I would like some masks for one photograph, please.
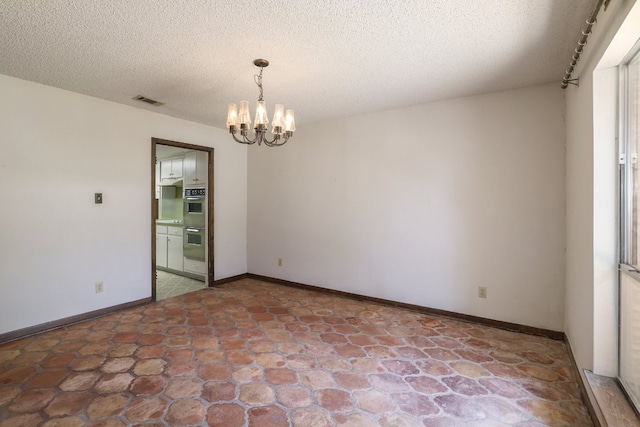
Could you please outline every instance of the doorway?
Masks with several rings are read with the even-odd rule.
[[[213,286],[214,268],[214,191],[213,172],[214,148],[155,138],[151,139],[151,170],[152,174],[151,207],[152,300],[154,301]]]

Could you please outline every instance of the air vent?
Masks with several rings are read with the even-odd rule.
[[[131,99],[147,103],[154,106],[160,106],[164,105],[164,103],[145,97],[141,95],[138,95],[134,97]]]

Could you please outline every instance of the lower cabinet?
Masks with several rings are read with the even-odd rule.
[[[168,252],[167,254],[168,242],[168,236],[165,234],[156,234],[156,266],[167,268]]]
[[[183,248],[183,227],[174,226],[156,225],[156,266],[178,272],[182,272],[189,273],[188,277],[192,277],[199,276],[203,278],[207,276],[207,268],[205,262],[184,257]]]
[[[207,273],[206,265],[204,261],[200,261],[187,258],[184,258],[184,271],[194,274],[200,275],[205,277]]]
[[[178,236],[174,235],[167,235],[167,267],[174,270],[183,271],[183,239],[182,235]]]
[[[170,269],[178,271],[184,271],[183,262],[183,227],[165,226],[156,226],[156,266]]]

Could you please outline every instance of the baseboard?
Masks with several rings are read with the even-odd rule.
[[[216,280],[213,283],[212,287],[214,287],[233,282],[247,278],[248,278],[248,273],[244,273],[242,274],[225,278]]]
[[[189,278],[200,281],[205,282],[205,276],[184,271],[176,270],[159,266],[156,265],[156,270],[157,270]]]
[[[146,304],[152,301],[150,297],[138,300],[129,302],[97,310],[68,317],[61,319],[40,324],[1,334],[0,335],[0,345],[12,341],[20,339],[33,335],[84,321],[96,318],[122,310]]]
[[[389,306],[402,308],[426,314],[432,314],[476,323],[501,329],[524,333],[532,335],[542,336],[557,340],[566,340],[565,334],[561,332],[490,319],[427,307],[336,290],[250,273],[245,273],[213,281],[213,287],[218,286],[248,278],[291,287],[341,296],[362,301],[367,301]],[[117,311],[151,302],[151,298],[143,299],[97,310],[9,332],[0,335],[0,344],[75,323],[106,315]]]
[[[362,301],[367,301],[389,306],[402,308],[422,313],[442,316],[476,323],[488,326],[532,335],[541,336],[561,341],[565,340],[565,334],[562,332],[539,328],[464,314],[438,309],[400,302],[335,290],[264,276],[251,273],[247,273],[245,277],[271,283],[341,296]]]

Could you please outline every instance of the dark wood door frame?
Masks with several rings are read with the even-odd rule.
[[[158,217],[158,202],[155,197],[156,191],[156,176],[155,172],[156,162],[156,145],[158,144],[206,152],[208,153],[208,169],[207,173],[208,177],[207,190],[208,198],[207,251],[207,282],[209,287],[213,287],[214,283],[214,179],[213,169],[214,161],[214,148],[190,144],[157,138],[151,138],[151,201],[151,251],[152,293],[151,297],[152,301],[156,301],[156,228],[155,221]]]

